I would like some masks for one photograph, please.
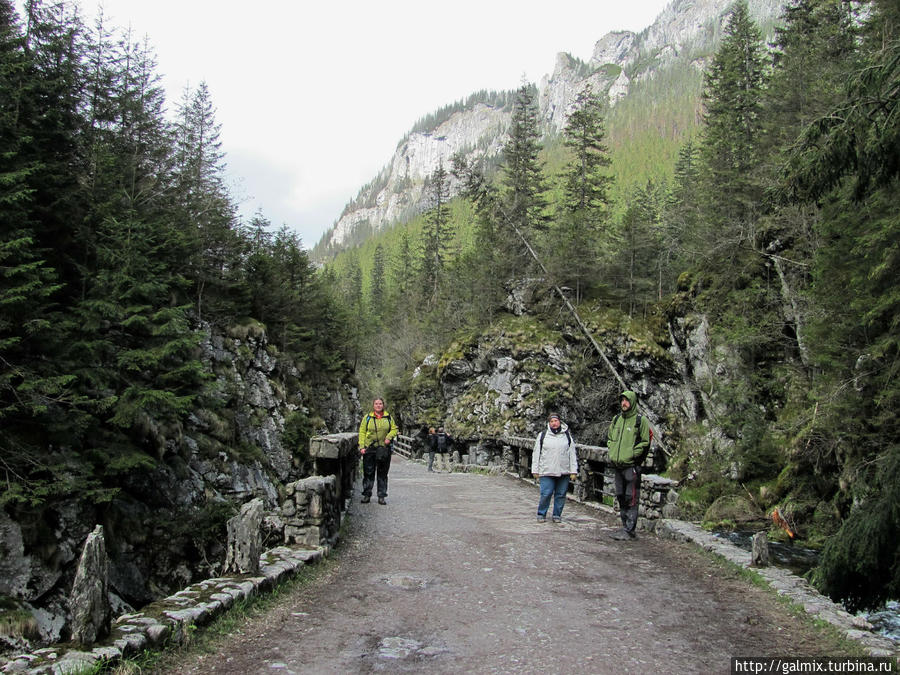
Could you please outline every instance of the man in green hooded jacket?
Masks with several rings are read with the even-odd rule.
[[[639,507],[641,465],[649,452],[650,444],[649,422],[646,417],[637,415],[637,395],[631,391],[623,391],[620,397],[621,413],[615,416],[608,431],[607,446],[609,454],[609,460],[614,470],[614,481],[616,496],[623,528],[610,535],[617,540],[634,539]]]

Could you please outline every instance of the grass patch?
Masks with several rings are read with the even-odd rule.
[[[704,557],[722,571],[723,575],[730,574],[740,578],[763,591],[802,623],[809,627],[814,628],[832,648],[831,656],[868,657],[868,652],[861,644],[845,636],[837,627],[826,621],[815,617],[807,613],[801,604],[795,602],[786,596],[778,594],[758,572],[751,568],[746,568],[723,558],[712,552],[700,549],[695,549],[698,554]],[[898,665],[895,658],[894,669]]]

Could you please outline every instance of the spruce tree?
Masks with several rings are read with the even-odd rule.
[[[662,221],[662,244],[663,244],[665,287],[670,293],[674,288],[674,283],[679,274],[707,256],[707,252],[701,233],[700,176],[698,149],[691,139],[680,148],[674,171],[672,185],[663,208]]]
[[[852,610],[874,607],[900,592],[900,543],[895,535],[900,525],[897,490],[900,479],[900,424],[895,413],[900,406],[898,367],[900,358],[900,297],[896,283],[900,270],[897,242],[900,238],[900,220],[896,207],[900,194],[900,40],[897,3],[875,2],[861,29],[859,60],[851,60],[842,97],[833,108],[809,123],[792,153],[786,172],[784,194],[823,205],[816,228],[817,246],[812,269],[810,341],[817,373],[813,392],[823,409],[815,431],[810,428],[804,458],[808,464],[841,472],[827,496],[844,519],[838,532],[828,540],[815,578],[820,588]]]
[[[91,232],[83,229],[86,208],[84,191],[80,184],[85,174],[85,155],[83,147],[85,120],[81,114],[84,71],[79,46],[83,27],[75,6],[68,2],[50,3],[34,0],[25,6],[25,50],[29,60],[28,95],[22,99],[21,133],[29,138],[28,150],[36,162],[29,177],[31,196],[31,218],[36,244],[49,265],[56,269],[64,286],[62,293],[76,297],[81,291],[82,268],[89,263],[94,238]]]
[[[464,252],[459,262],[461,279],[457,289],[464,294],[474,326],[489,321],[503,300],[505,279],[500,272],[500,262],[506,255],[507,242],[501,242],[500,209],[498,191],[486,177],[484,167],[479,164],[469,164],[461,154],[453,157],[452,172],[462,186],[461,195],[474,206],[474,240],[472,249]]]
[[[763,190],[760,181],[760,164],[757,143],[762,130],[761,101],[765,72],[761,33],[750,16],[745,0],[739,0],[729,18],[721,44],[705,77],[703,97],[704,111],[704,125],[701,149],[704,184],[704,216],[712,230],[708,234],[709,244],[717,248],[735,250],[741,244],[756,245],[756,227]]]
[[[413,268],[413,259],[409,231],[404,227],[400,232],[390,260],[388,273],[389,287],[387,291],[391,306],[401,306],[410,303],[412,293],[411,276]]]
[[[517,93],[512,115],[508,139],[503,150],[501,169],[502,176],[500,193],[499,226],[503,233],[501,239],[516,254],[505,256],[506,264],[502,272],[506,277],[522,270],[518,269],[531,264],[524,245],[520,243],[519,233],[534,246],[534,235],[546,228],[547,220],[544,176],[539,154],[541,148],[534,88],[528,85],[522,85]]]
[[[449,236],[449,216],[447,204],[449,200],[449,177],[441,161],[426,183],[426,189],[430,209],[426,212],[419,258],[419,270],[423,291],[422,301],[427,305],[434,303],[437,298],[446,259]]]
[[[370,293],[370,305],[375,316],[380,319],[384,318],[387,311],[387,290],[385,286],[386,274],[386,263],[384,247],[381,243],[377,244],[373,253]]]
[[[192,92],[186,90],[179,106],[175,130],[175,193],[188,257],[185,267],[192,283],[197,318],[208,320],[225,319],[230,312],[227,300],[237,280],[233,274],[239,267],[240,243],[235,230],[236,215],[224,178],[225,166],[220,137],[221,126],[216,120],[216,113],[208,86],[203,82]]]
[[[662,202],[662,191],[651,181],[646,186],[633,190],[628,200],[628,206],[622,220],[618,250],[619,258],[618,262],[622,277],[620,284],[624,287],[627,310],[630,316],[634,316],[639,306],[661,299],[658,295],[659,281],[658,253],[660,249],[660,218]]]
[[[601,228],[607,217],[609,187],[612,181],[608,168],[611,162],[605,140],[602,99],[588,87],[577,95],[574,110],[569,117],[564,128],[564,146],[568,149],[570,158],[564,173],[564,200],[550,250],[552,263],[557,270],[558,282],[575,285],[576,300],[580,300],[590,277],[596,274]]]

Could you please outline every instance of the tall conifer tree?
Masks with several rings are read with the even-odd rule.
[[[729,18],[723,39],[709,70],[705,75],[705,86],[703,94],[705,124],[701,149],[704,171],[704,214],[713,230],[709,235],[713,246],[732,248],[742,242],[756,245],[755,231],[762,194],[758,141],[762,128],[760,111],[765,69],[761,34],[751,17],[745,0],[739,0]]]
[[[575,284],[576,299],[580,300],[588,281],[597,271],[598,247],[601,227],[607,215],[608,191],[612,178],[607,170],[611,162],[605,142],[602,99],[588,87],[577,95],[574,110],[568,118],[564,131],[564,145],[570,153],[570,159],[564,174],[564,200],[551,252],[560,282]]]
[[[224,177],[225,166],[220,137],[221,126],[216,120],[215,110],[209,89],[204,81],[192,92],[186,90],[180,104],[175,129],[175,161],[176,193],[189,255],[187,273],[193,284],[196,315],[202,319],[215,319],[228,314],[228,307],[223,304],[229,293],[229,287],[236,281],[231,275],[238,267],[236,260],[240,252],[235,229],[235,210],[226,188]]]
[[[430,207],[425,217],[425,225],[423,229],[420,259],[420,269],[423,291],[423,302],[428,305],[436,300],[444,269],[449,236],[449,215],[448,211],[449,191],[449,177],[441,162],[428,179],[426,187]]]
[[[507,257],[507,269],[503,270],[507,275],[513,273],[516,267],[530,264],[524,246],[520,245],[514,227],[527,239],[534,239],[534,234],[545,229],[547,221],[545,192],[546,188],[539,153],[541,148],[533,86],[523,84],[517,92],[511,120],[508,140],[504,148],[501,168],[502,176],[500,196],[500,228],[504,230],[503,241],[508,242],[519,255]],[[536,242],[530,241],[533,247]]]

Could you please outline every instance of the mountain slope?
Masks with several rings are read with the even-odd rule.
[[[562,130],[576,96],[588,86],[606,95],[610,106],[608,126],[612,154],[623,153],[624,175],[616,174],[625,185],[635,162],[656,172],[670,170],[678,145],[697,125],[703,68],[714,53],[733,0],[673,0],[649,28],[637,34],[626,31],[610,32],[596,42],[591,60],[587,64],[565,53],[558,54],[553,73],[544,76],[538,86],[539,119],[544,133],[551,137]],[[321,261],[353,246],[392,223],[403,222],[425,210],[424,181],[441,163],[449,169],[453,155],[460,152],[468,161],[498,158],[504,145],[511,112],[512,92],[494,93],[480,92],[427,118],[402,139],[389,163],[345,208],[337,221],[314,247],[313,257]],[[785,4],[784,0],[749,0],[750,12],[767,35]],[[666,141],[661,144],[642,141],[632,148],[635,139],[648,135]],[[458,186],[451,180],[451,194],[455,194]],[[629,148],[636,150],[636,158],[629,158]]]

